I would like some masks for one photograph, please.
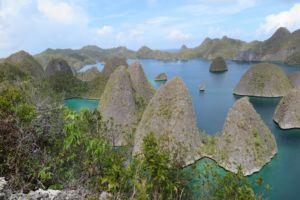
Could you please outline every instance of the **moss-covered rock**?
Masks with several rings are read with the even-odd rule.
[[[47,76],[51,76],[55,74],[57,72],[63,72],[69,74],[73,74],[73,71],[69,64],[63,59],[57,58],[56,59],[52,59],[48,64],[46,68],[46,74]]]
[[[173,159],[184,165],[190,164],[199,158],[199,149],[201,141],[201,137],[197,128],[196,123],[195,115],[193,110],[191,98],[185,85],[181,79],[176,77],[160,87],[160,88],[151,100],[146,109],[139,124],[135,134],[134,153],[140,152],[143,139],[148,133],[154,133],[157,138],[161,139],[161,146],[169,151]]]
[[[158,81],[167,81],[167,77],[166,73],[160,73],[160,74],[156,76],[155,80]]]
[[[35,78],[40,78],[44,76],[44,72],[42,66],[28,53],[24,51],[20,51],[18,52],[13,54],[4,60],[5,61],[14,65],[20,68],[21,71]]]
[[[116,134],[114,137],[112,142],[117,146],[126,145],[126,135],[122,133],[128,127],[130,127],[137,122],[137,118],[138,108],[135,101],[135,96],[130,77],[126,67],[120,65],[114,72],[110,77],[106,85],[103,93],[100,100],[100,104],[98,110],[102,113],[105,120],[108,120],[112,119],[114,124],[120,127],[121,130],[115,132],[110,134]]]
[[[278,123],[279,127],[283,129],[300,128],[300,90],[292,90],[289,94],[282,99],[276,109],[273,117],[274,121]]]
[[[297,89],[300,89],[300,71],[296,72],[295,72],[288,75],[288,77],[293,87]]]
[[[128,67],[127,61],[126,58],[120,57],[110,57],[105,60],[105,65],[102,71],[103,75],[107,78],[111,77],[110,76],[114,71],[114,70],[120,66],[124,66]]]
[[[211,71],[209,72],[224,72],[228,70],[225,60],[221,57],[219,56],[215,58],[212,62],[209,70]]]
[[[144,71],[140,63],[138,62],[133,62],[128,69],[130,76],[133,88],[135,92],[137,98],[141,98],[143,99],[139,99],[145,104],[149,104],[148,103],[153,96],[155,91],[155,90],[149,82],[144,73]]]
[[[232,172],[237,172],[240,165],[244,174],[249,175],[260,170],[264,165],[270,161],[273,156],[277,153],[277,146],[276,141],[273,135],[249,101],[247,97],[244,97],[236,102],[229,112],[226,119],[222,133],[217,138],[216,146],[217,144],[217,153],[212,157],[217,161],[219,165]]]
[[[261,64],[256,64],[251,67],[242,77],[240,81],[234,90],[234,94],[240,95],[251,96],[273,97],[277,97],[284,96],[289,92],[292,87],[286,75],[279,66],[273,64],[263,63]]]

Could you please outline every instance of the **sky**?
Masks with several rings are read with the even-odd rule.
[[[135,50],[145,45],[153,49],[170,49],[179,48],[183,44],[192,47],[198,46],[206,37],[215,38],[226,36],[247,41],[258,40],[264,40],[271,36],[277,28],[284,26],[293,31],[300,28],[300,0],[0,0],[0,57],[5,57],[16,51],[23,50],[36,54],[48,48],[80,48],[86,45],[97,45],[103,48],[122,46]]]

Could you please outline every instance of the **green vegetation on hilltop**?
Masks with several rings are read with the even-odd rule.
[[[64,94],[62,95],[66,98],[84,95],[88,88],[88,84],[87,83],[80,80],[71,74],[69,73],[61,72],[61,71],[55,73],[44,80],[44,83],[55,92],[59,94]]]
[[[72,69],[69,65],[65,60],[60,58],[56,58],[49,61],[45,70],[46,76],[51,76],[57,72],[63,72],[69,74],[73,74],[73,70]]]
[[[47,49],[47,50],[37,55],[35,55],[35,58],[44,68],[45,69],[49,62],[53,59],[60,58],[64,59],[72,66],[76,69],[80,69],[80,67],[81,67],[88,64],[92,64],[96,62],[96,60],[94,60],[89,57],[78,52],[80,50],[64,49],[57,49],[55,50],[51,49]]]
[[[16,53],[15,53],[4,59],[3,60],[1,63],[8,63],[11,65],[15,65],[14,67],[21,71],[22,72],[29,75],[31,77],[36,79],[38,78],[39,79],[43,78],[44,73],[42,67],[31,55],[24,51],[20,51]]]

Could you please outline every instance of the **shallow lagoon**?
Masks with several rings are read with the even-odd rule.
[[[64,105],[70,109],[74,110],[74,111],[78,112],[81,110],[79,109],[85,108],[91,110],[93,110],[97,108],[99,104],[99,100],[95,99],[91,99],[75,98],[71,98],[69,99],[65,99],[64,101]]]
[[[222,129],[228,111],[239,97],[233,95],[232,92],[241,77],[247,70],[252,63],[246,63],[229,61],[228,64],[229,71],[221,74],[213,74],[209,72],[210,61],[195,59],[187,62],[166,62],[154,60],[140,60],[143,66],[145,72],[148,78],[156,89],[163,83],[154,81],[156,75],[162,72],[166,73],[169,79],[175,76],[181,77],[187,86],[192,97],[193,104],[197,120],[198,127],[209,134],[214,134]],[[281,130],[272,120],[272,116],[280,98],[250,98],[251,102],[275,136],[278,144],[278,154],[272,159],[271,163],[267,164],[260,172],[253,175],[249,178],[254,180],[260,176],[264,178],[264,183],[270,184],[272,188],[268,196],[271,200],[292,199],[299,199],[300,193],[300,129],[288,130]],[[295,71],[300,71],[300,66],[292,66],[280,64],[282,68],[287,74]],[[204,84],[206,88],[205,92],[201,93],[197,90],[200,84]],[[75,105],[85,107],[85,100],[79,100],[79,104]],[[87,105],[90,109],[92,104],[88,101]],[[98,105],[94,102],[95,109]],[[130,64],[134,60],[129,60]]]

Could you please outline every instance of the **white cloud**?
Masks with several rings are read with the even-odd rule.
[[[109,34],[113,32],[113,27],[105,25],[105,26],[102,27],[96,30],[96,31],[98,34],[104,36],[102,35],[106,35]]]
[[[265,18],[264,22],[263,22],[258,30],[259,33],[270,33],[280,27],[286,27],[290,29],[290,30],[294,30],[298,28],[300,28],[300,3],[298,3],[294,5],[290,10],[281,12],[277,14],[270,15]]]
[[[77,5],[70,4],[68,0],[4,0],[0,0],[0,57],[7,56],[12,53],[22,49],[34,53],[39,52],[49,47],[52,48],[78,48],[87,44],[97,44],[99,41],[96,30],[89,26],[89,17],[85,13],[82,8]]]
[[[173,29],[175,30],[172,30],[169,32],[168,39],[173,40],[186,40],[191,38],[191,35],[187,33],[185,33],[178,29]]]
[[[71,23],[75,23],[78,21],[86,20],[86,16],[81,15],[81,10],[80,10],[75,6],[63,1],[51,0],[37,0],[37,7],[40,12],[45,16],[50,19],[60,23],[71,24]]]

